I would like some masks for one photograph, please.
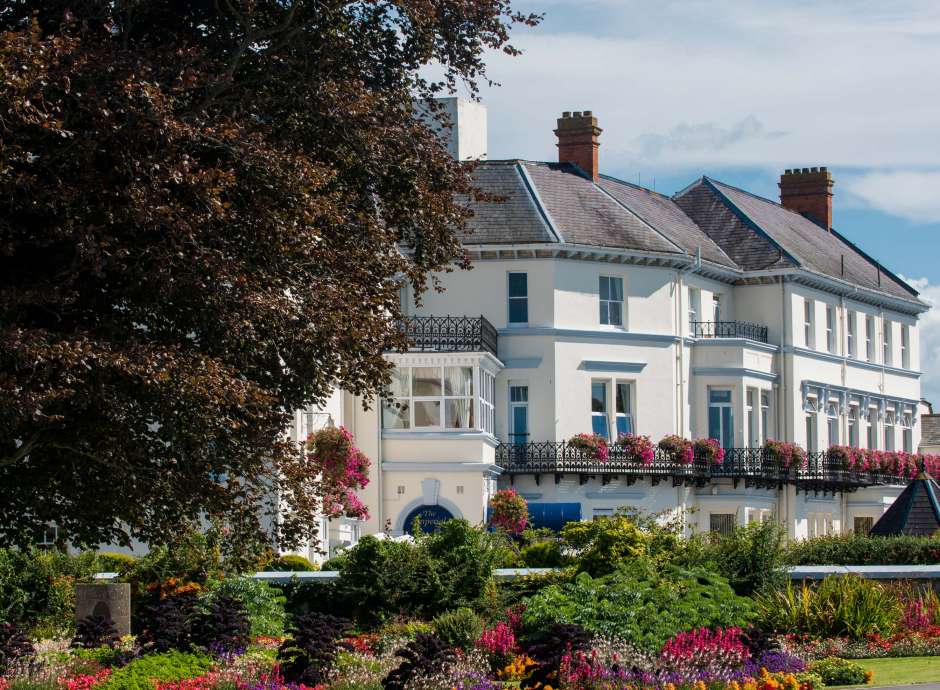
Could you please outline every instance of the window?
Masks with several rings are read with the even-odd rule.
[[[910,354],[910,327],[905,324],[901,326],[901,366],[905,369],[911,369]]]
[[[852,358],[857,358],[857,348],[856,335],[857,321],[856,312],[850,310],[847,314],[847,328],[848,350],[848,356]]]
[[[746,424],[748,432],[748,443],[749,447],[756,447],[759,445],[758,432],[758,419],[756,407],[757,390],[749,388],[747,389],[745,410],[746,416]]]
[[[464,486],[462,485],[457,485],[456,488],[456,494],[459,495],[463,495],[464,493]]]
[[[856,534],[865,535],[869,535],[874,523],[874,517],[855,516],[853,520],[853,530]]]
[[[58,538],[57,527],[56,525],[48,525],[38,531],[37,535],[36,544],[37,546],[46,548],[55,546]]]
[[[770,391],[760,391],[761,435],[759,446],[771,438],[770,415]]]
[[[397,496],[401,496],[405,495],[406,489],[407,488],[403,485],[398,485],[397,488]]]
[[[709,437],[718,440],[722,448],[727,449],[733,447],[733,425],[732,394],[731,390],[721,389],[709,389],[709,406],[708,415],[709,425],[708,429]]]
[[[696,324],[701,305],[701,294],[698,288],[688,287],[688,294],[689,333],[691,337],[697,337],[697,332]]]
[[[849,407],[848,422],[848,444],[853,447],[859,447],[859,409],[857,405],[853,405]]]
[[[815,306],[812,300],[806,299],[804,302],[804,340],[806,348],[815,348],[814,333],[814,312]]]
[[[510,442],[514,444],[523,444],[528,442],[528,387],[525,385],[510,385],[509,391],[510,403]]]
[[[808,536],[813,537],[826,536],[832,533],[832,513],[807,513],[808,527]]]
[[[614,514],[614,508],[594,508],[592,512],[593,518],[604,517],[612,517]]]
[[[836,445],[840,445],[839,421],[839,408],[838,403],[834,401],[830,401],[827,406],[828,441],[830,447]]]
[[[613,277],[601,276],[599,280],[600,314],[600,324],[606,325],[623,326],[623,294],[622,279]]]
[[[721,320],[721,308],[720,295],[716,293],[713,296],[713,320],[717,325]],[[716,333],[719,331],[716,325]]]
[[[901,415],[902,441],[902,449],[905,453],[909,453],[913,452],[913,412],[911,408],[905,408]]]
[[[867,448],[874,450],[878,448],[877,437],[877,409],[873,407],[869,407],[867,418],[868,422],[867,437]]]
[[[528,313],[527,273],[508,273],[508,324],[528,324]]]
[[[896,413],[892,408],[886,411],[884,418],[884,428],[883,432],[884,438],[884,451],[895,451],[895,438],[896,432],[895,428],[896,422]]]
[[[474,403],[473,368],[458,366],[431,366],[427,367],[402,367],[395,370],[390,390],[394,399],[385,403],[383,407],[383,427],[387,429],[474,429]]]
[[[618,437],[622,435],[634,433],[634,429],[632,413],[631,384],[620,382],[616,382],[616,427]]]
[[[866,315],[865,319],[866,323],[865,344],[866,360],[870,362],[874,361],[874,344],[875,326],[874,317],[870,315]]]
[[[483,430],[491,434],[494,434],[495,404],[495,376],[487,370],[480,369],[481,382],[480,387],[480,413]]]
[[[607,389],[607,383],[595,381],[591,385],[591,402],[592,424],[592,431],[604,438],[609,440]]]
[[[745,511],[746,518],[745,519],[747,524],[760,524],[768,522],[772,519],[772,513],[770,509],[762,508],[746,508]]]
[[[817,414],[814,412],[807,412],[805,419],[806,447],[806,450],[810,452],[816,452],[818,444],[817,436]]]
[[[835,308],[831,305],[826,305],[826,333],[827,351],[834,354],[836,351],[836,338],[835,315]]]
[[[732,533],[735,526],[735,513],[711,513],[709,516],[709,531],[716,534],[725,535]]]
[[[300,423],[298,438],[302,440],[307,438],[311,434],[324,428],[332,426],[333,422],[331,415],[327,412],[322,411],[318,407],[311,405],[300,411],[299,423]]]
[[[892,335],[893,325],[891,321],[884,319],[883,322],[883,364],[890,366],[893,364],[893,350]]]

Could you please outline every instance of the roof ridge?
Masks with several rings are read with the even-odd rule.
[[[557,227],[551,215],[537,190],[534,182],[529,175],[524,162],[520,161],[514,167],[522,181],[528,195],[549,232],[554,238],[556,242],[561,243],[565,241],[563,236]]]
[[[638,213],[615,197],[598,183],[592,180],[592,184],[597,190],[635,218],[642,224],[654,232],[667,242],[678,250],[683,256],[691,256],[687,251],[671,238],[641,217]]]
[[[627,181],[609,174],[600,173],[598,177],[650,193],[666,200],[670,200],[671,197],[655,190],[644,186]]]

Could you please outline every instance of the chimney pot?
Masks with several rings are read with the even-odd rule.
[[[833,178],[827,167],[817,167],[787,170],[781,176],[779,184],[781,205],[788,209],[805,216],[829,230],[832,228],[832,198]]]
[[[570,163],[578,166],[596,182],[599,180],[599,158],[598,154],[599,144],[598,138],[602,131],[598,126],[597,118],[593,116],[592,111],[563,111],[562,117],[557,120],[557,127],[554,132],[558,139],[558,157],[559,163]]]

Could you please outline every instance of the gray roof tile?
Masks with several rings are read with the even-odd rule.
[[[501,199],[497,201],[478,201],[471,204],[475,215],[467,222],[470,233],[462,238],[464,244],[499,244],[555,242],[556,240],[528,190],[520,172],[518,161],[499,161],[477,165],[474,175],[476,185],[484,193]]]
[[[602,176],[599,185],[643,220],[680,246],[688,253],[693,255],[701,249],[702,259],[726,266],[736,268],[735,262],[699,227],[694,223],[672,199],[649,189],[613,178]]]
[[[799,214],[771,201],[716,181],[709,180],[716,188],[774,241],[798,261],[802,267],[816,273],[846,281],[859,286],[880,291],[895,296],[909,299],[917,294],[911,288],[896,278],[837,233],[829,231]]]

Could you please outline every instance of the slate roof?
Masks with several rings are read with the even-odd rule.
[[[694,257],[699,250],[704,261],[741,272],[798,269],[912,301],[918,294],[835,231],[830,231],[772,201],[704,176],[672,198],[605,175],[596,183],[575,165],[515,160],[480,162],[475,169],[476,184],[485,192],[501,199],[473,202],[474,217],[468,223],[469,233],[462,238],[465,245],[572,244]]]
[[[837,233],[822,227],[807,218],[776,203],[745,191],[704,177],[699,184],[712,189],[749,222],[765,234],[770,243],[783,250],[799,265],[812,272],[846,281],[862,287],[881,291],[898,297],[909,298],[918,294]],[[693,218],[700,224],[707,221],[707,217],[701,219],[693,213]],[[752,267],[742,265],[746,270]],[[677,201],[681,204],[681,196]]]
[[[940,414],[924,414],[920,416],[921,424],[921,446],[940,446]]]
[[[881,536],[905,535],[918,536],[932,536],[940,530],[940,487],[934,479],[924,471],[917,478],[910,482],[894,502],[872,527],[871,534]]]

